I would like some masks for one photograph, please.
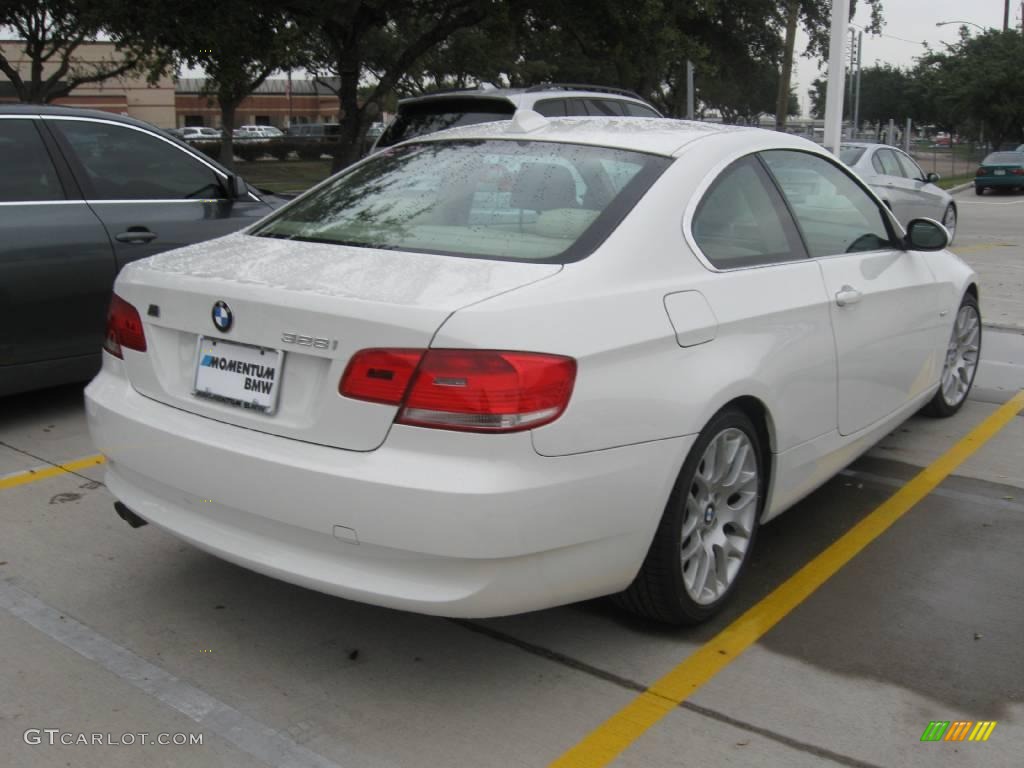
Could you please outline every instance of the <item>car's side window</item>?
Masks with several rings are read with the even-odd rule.
[[[1,119],[0,124],[0,168],[4,169],[0,175],[0,202],[30,202],[63,200],[65,196],[56,171],[33,120],[27,119]]]
[[[762,153],[762,157],[778,183],[792,210],[811,257],[818,257],[891,248],[895,246],[885,215],[880,206],[854,179],[832,162],[816,154],[792,150],[770,150]]]
[[[566,112],[566,116],[587,116],[590,114],[586,107],[584,99],[580,99],[569,99],[565,100]]]
[[[659,117],[658,113],[649,107],[631,102],[624,102],[623,106],[627,115],[638,117],[646,117],[657,118]]]
[[[622,117],[624,113],[621,102],[611,99],[602,99],[592,98],[585,100],[590,115],[603,117],[616,116]]]
[[[885,149],[877,151],[875,157],[881,165],[883,174],[898,177],[903,177],[904,173],[899,164],[893,151],[888,149]]]
[[[755,157],[748,156],[732,164],[719,175],[701,201],[694,215],[691,228],[694,240],[710,263],[720,270],[779,263],[807,258],[792,220],[771,180]]]
[[[913,159],[902,152],[894,152],[894,153],[903,171],[903,175],[910,179],[921,181],[925,181],[925,176],[923,172]]]
[[[561,99],[546,99],[548,100],[539,101],[534,105],[533,110],[539,114],[548,117],[562,117],[566,116],[566,108],[565,101]]]
[[[213,170],[173,145],[144,132],[110,123],[72,120],[55,120],[52,124],[64,137],[84,170],[93,198],[107,200],[197,199],[226,197],[224,189]]]

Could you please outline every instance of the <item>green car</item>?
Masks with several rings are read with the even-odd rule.
[[[985,157],[977,171],[974,183],[976,195],[983,195],[986,188],[999,189],[1019,189],[1024,187],[1024,152],[1020,151],[994,152]]]

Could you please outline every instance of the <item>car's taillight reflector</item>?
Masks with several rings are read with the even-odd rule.
[[[576,374],[576,360],[564,356],[522,352],[440,349],[433,350],[371,349],[358,352],[350,361],[339,387],[341,394],[348,397],[401,406],[396,421],[402,424],[465,431],[488,432],[510,432],[534,428],[555,420],[564,412],[572,393]]]
[[[107,352],[119,358],[123,358],[122,347],[145,353],[147,347],[141,318],[137,310],[133,306],[116,294],[112,294],[111,300],[108,311],[106,335],[103,347]]]
[[[351,359],[339,384],[339,392],[346,397],[384,404],[397,405],[401,403],[413,375],[424,353],[424,350],[409,349],[366,349],[355,354]]]

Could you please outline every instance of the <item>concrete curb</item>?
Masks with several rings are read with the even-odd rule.
[[[967,183],[960,184],[946,190],[948,192],[952,195],[965,190],[970,189],[974,186],[972,182],[965,182]]]

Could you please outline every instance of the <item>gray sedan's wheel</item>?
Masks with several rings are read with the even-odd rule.
[[[949,232],[950,235],[949,242],[952,243],[955,237],[957,225],[957,212],[956,208],[953,204],[949,204],[947,207],[943,216],[942,223]]]
[[[963,405],[970,391],[976,374],[981,351],[982,331],[981,316],[977,301],[973,295],[966,294],[956,316],[945,358],[939,389],[926,407],[926,412],[933,416],[946,417],[955,414]]]
[[[618,602],[630,610],[658,621],[674,624],[698,623],[717,613],[729,598],[747,563],[755,541],[766,486],[761,441],[750,419],[738,409],[726,409],[715,416],[699,436],[684,464],[643,566],[627,591],[618,596]]]

